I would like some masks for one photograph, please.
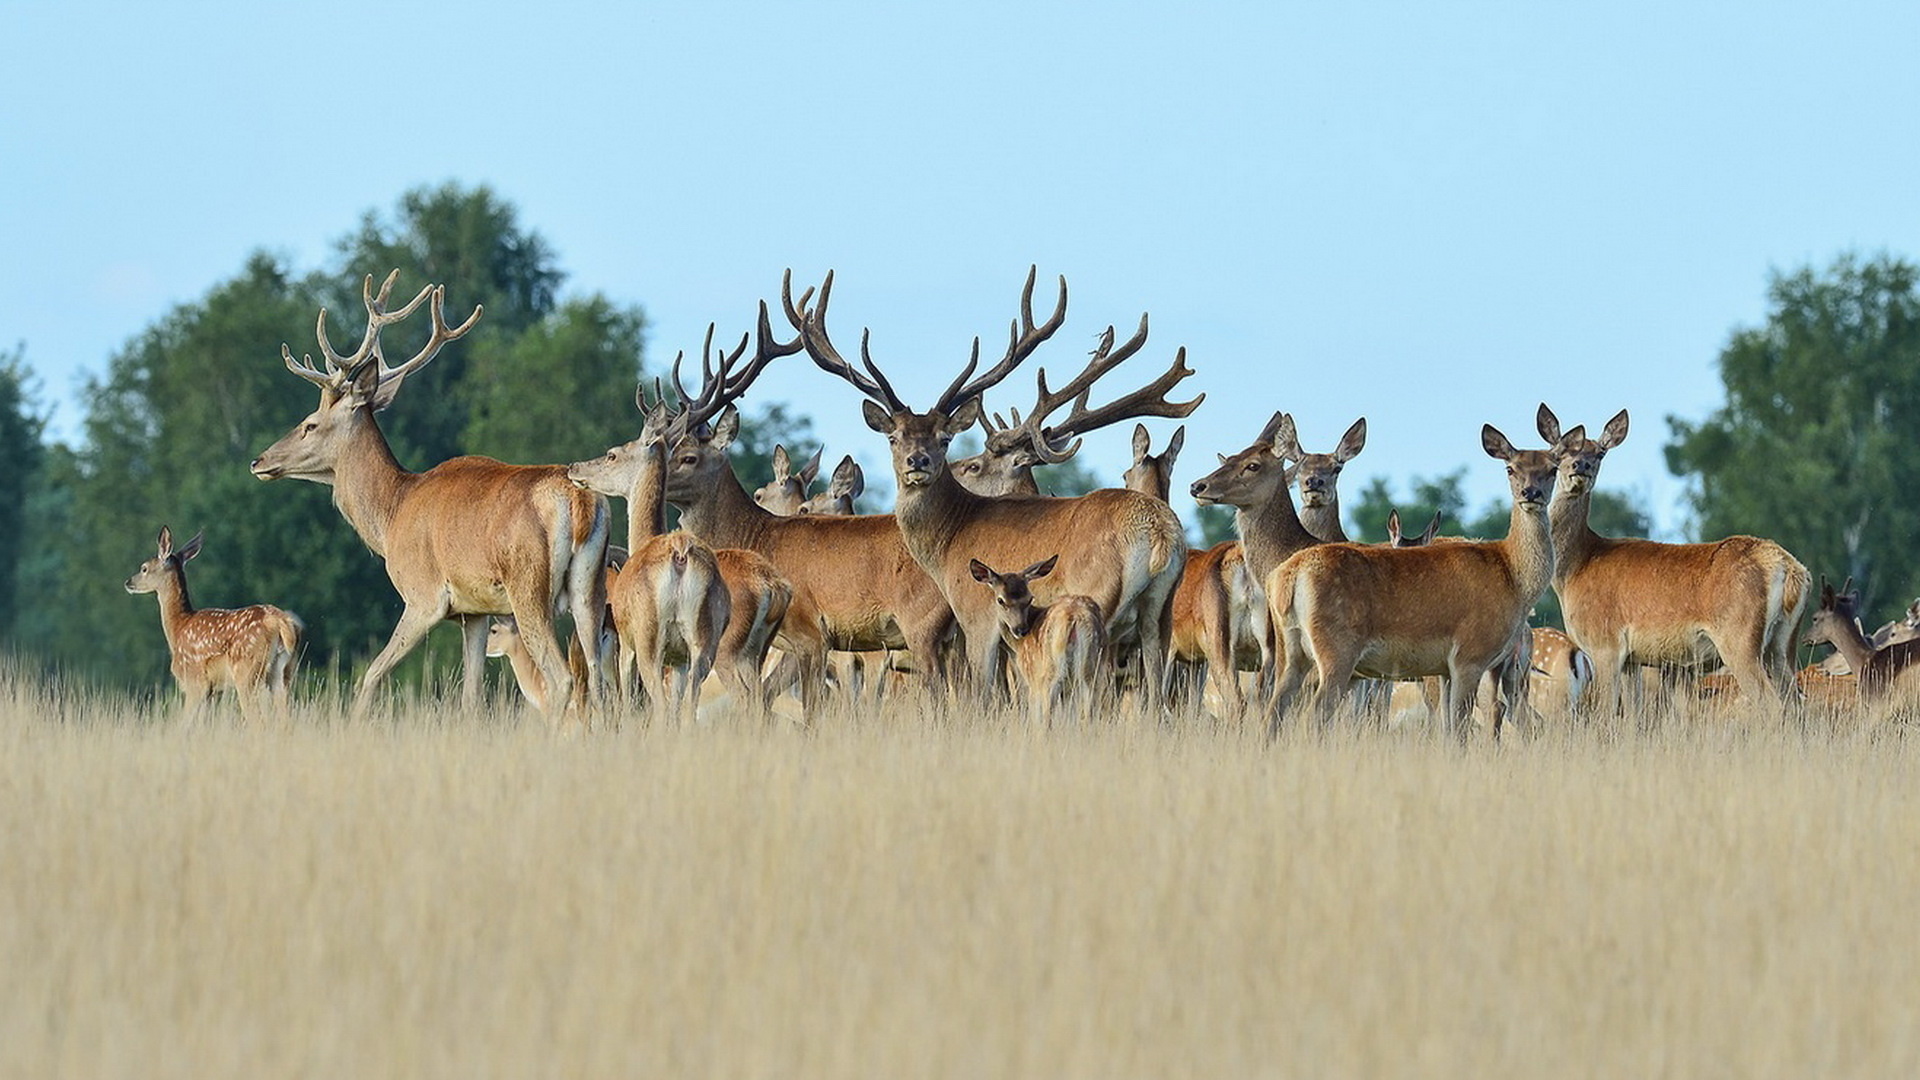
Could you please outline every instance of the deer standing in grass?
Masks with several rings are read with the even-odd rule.
[[[1858,699],[1864,702],[1875,702],[1896,693],[1905,699],[1920,699],[1920,639],[1907,639],[1878,647],[1862,632],[1859,621],[1859,593],[1853,590],[1850,577],[1837,593],[1823,576],[1819,604],[1814,613],[1807,639],[1810,644],[1830,644],[1846,658],[1849,667],[1855,675]]]
[[[1077,701],[1088,707],[1098,700],[1102,686],[1110,681],[1106,672],[1108,657],[1105,619],[1095,601],[1080,595],[1060,595],[1044,605],[1033,596],[1030,583],[1051,573],[1059,560],[1057,554],[1016,573],[1000,573],[976,558],[969,561],[972,579],[987,586],[997,606],[1000,633],[1012,656],[1014,673],[1030,707],[1049,720],[1058,710]]]
[[[171,670],[184,696],[190,715],[198,712],[219,688],[232,688],[243,714],[252,719],[254,704],[270,699],[285,716],[304,626],[297,616],[277,607],[261,604],[235,609],[194,609],[188,593],[184,565],[201,551],[203,535],[198,533],[180,550],[173,550],[170,529],[160,528],[156,556],[143,562],[124,585],[130,594],[153,593],[158,597],[163,633],[171,655]]]
[[[1484,425],[1481,444],[1488,455],[1505,462],[1513,503],[1508,536],[1501,541],[1461,542],[1406,549],[1344,543],[1320,545],[1298,553],[1273,571],[1266,583],[1273,625],[1284,654],[1283,676],[1273,704],[1271,730],[1274,734],[1310,673],[1319,676],[1311,708],[1321,724],[1330,722],[1355,677],[1401,679],[1440,675],[1447,677],[1447,725],[1464,742],[1482,676],[1516,647],[1516,638],[1527,633],[1526,616],[1550,582],[1555,562],[1546,513],[1562,458],[1583,433],[1579,428],[1546,450],[1518,451],[1495,427]],[[1499,736],[1503,713],[1496,711],[1493,731]]]
[[[832,285],[831,271],[820,288],[818,306],[787,304],[789,315],[814,363],[866,395],[863,412],[869,427],[888,438],[898,489],[895,517],[911,557],[938,583],[960,626],[979,692],[991,695],[1003,684],[1004,656],[992,594],[978,588],[969,566],[975,552],[1017,564],[1059,555],[1058,571],[1042,580],[1043,600],[1066,594],[1089,596],[1106,616],[1110,641],[1138,644],[1148,708],[1157,710],[1164,699],[1171,595],[1185,560],[1184,530],[1166,503],[1136,492],[1112,488],[1073,498],[986,497],[967,490],[951,472],[946,452],[952,439],[979,421],[980,395],[1006,377],[1061,325],[1065,318],[1066,284],[1062,277],[1056,310],[1043,325],[1034,323],[1031,297],[1037,271],[1029,275],[1005,356],[982,376],[972,378],[979,363],[978,338],[968,365],[926,412],[915,412],[900,399],[861,343],[865,374],[844,360],[830,340],[825,321]]]
[[[1775,541],[1741,535],[1710,543],[1672,544],[1642,539],[1601,537],[1589,526],[1589,512],[1601,461],[1628,433],[1628,413],[1623,409],[1607,423],[1598,437],[1570,443],[1551,511],[1556,562],[1553,581],[1569,634],[1593,660],[1596,686],[1589,698],[1615,715],[1623,711],[1629,694],[1637,699],[1642,685],[1636,668],[1697,669],[1717,658],[1729,669],[1749,702],[1778,701],[1791,685],[1795,643],[1811,592],[1808,570]],[[1557,441],[1561,424],[1543,403],[1536,418],[1542,437]]]
[[[405,607],[391,638],[369,666],[356,693],[354,711],[363,713],[382,680],[442,619],[457,618],[463,627],[464,702],[478,703],[490,615],[514,615],[550,691],[548,707],[557,721],[573,681],[552,629],[555,610],[568,608],[588,667],[590,700],[600,701],[598,649],[603,614],[602,575],[609,525],[606,501],[569,484],[560,465],[511,465],[480,456],[458,456],[417,474],[398,464],[375,416],[392,402],[406,376],[430,362],[444,346],[470,332],[482,313],[479,307],[457,328],[444,320],[444,286],[429,285],[398,311],[387,306],[397,269],[374,295],[370,275],[362,288],[369,321],[360,346],[346,357],[330,346],[324,307],[315,326],[325,370],[295,360],[285,344],[281,350],[287,369],[320,389],[319,407],[251,463],[251,472],[262,480],[290,477],[331,485],[336,506],[372,551],[381,557]],[[378,342],[382,329],[405,318],[430,298],[431,334],[423,349],[403,363],[389,368]]]

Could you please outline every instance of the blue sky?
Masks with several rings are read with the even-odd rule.
[[[933,11],[918,6],[592,3],[413,5],[0,2],[0,154],[0,342],[23,342],[64,433],[78,424],[73,391],[143,327],[239,271],[249,251],[271,249],[303,269],[330,262],[333,241],[411,187],[448,181],[490,185],[554,246],[573,291],[600,291],[648,311],[652,359],[696,349],[709,319],[738,334],[790,266],[800,281],[837,269],[832,325],[845,344],[870,325],[874,352],[909,401],[925,403],[949,381],[976,333],[997,351],[1029,263],[1071,283],[1068,324],[1033,360],[1063,377],[1109,322],[1127,331],[1149,310],[1154,332],[1130,379],[1144,383],[1184,344],[1208,401],[1192,419],[1178,487],[1248,442],[1275,409],[1294,412],[1308,450],[1326,450],[1357,415],[1369,417],[1370,442],[1347,482],[1469,469],[1475,505],[1504,493],[1500,470],[1478,450],[1482,421],[1526,444],[1539,400],[1573,424],[1632,409],[1633,437],[1609,458],[1604,484],[1643,495],[1667,531],[1680,525],[1679,488],[1661,463],[1667,416],[1701,417],[1721,401],[1713,362],[1732,330],[1762,320],[1769,271],[1827,264],[1845,250],[1918,257],[1920,6],[1909,2],[1800,4],[979,4]],[[812,416],[832,459],[849,450],[884,473],[884,445],[860,423],[857,394],[797,358],[771,369],[749,401],[784,397]],[[1083,457],[1109,480],[1125,466],[1130,425],[1088,440]],[[1030,373],[988,401],[1000,409],[1031,395]],[[261,363],[277,364],[279,342],[260,342]]]

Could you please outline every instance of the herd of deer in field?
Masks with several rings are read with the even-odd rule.
[[[1297,708],[1326,724],[1353,693],[1364,710],[1384,713],[1394,685],[1418,680],[1445,727],[1463,740],[1485,693],[1494,729],[1556,706],[1619,715],[1638,706],[1646,672],[1692,673],[1720,665],[1746,701],[1773,708],[1819,677],[1794,668],[1800,624],[1817,598],[1809,639],[1835,645],[1824,674],[1858,672],[1851,693],[1884,698],[1920,651],[1920,637],[1863,634],[1851,585],[1814,592],[1807,570],[1777,543],[1749,536],[1691,545],[1598,536],[1587,523],[1600,463],[1628,434],[1624,409],[1592,437],[1539,407],[1540,449],[1520,449],[1488,424],[1481,445],[1505,466],[1513,505],[1507,536],[1490,541],[1402,533],[1396,515],[1388,544],[1349,543],[1341,525],[1336,479],[1366,442],[1364,418],[1327,454],[1306,453],[1291,415],[1277,412],[1253,442],[1189,486],[1198,503],[1233,507],[1237,539],[1192,552],[1168,499],[1184,426],[1157,456],[1139,423],[1124,487],[1057,499],[1041,494],[1032,469],[1072,458],[1085,434],[1132,418],[1185,418],[1202,402],[1166,396],[1190,372],[1183,348],[1159,378],[1098,408],[1088,404],[1094,384],[1146,344],[1148,319],[1122,344],[1109,326],[1084,369],[1056,390],[1041,370],[1027,415],[989,416],[981,400],[1057,331],[1066,317],[1066,280],[1047,319],[1035,319],[1030,272],[1004,355],[981,373],[979,339],[965,368],[924,412],[900,399],[861,338],[858,367],[837,351],[825,324],[834,275],[794,299],[789,272],[780,295],[793,338],[781,341],[762,300],[756,329],[729,352],[706,335],[699,390],[690,393],[674,363],[671,394],[639,388],[640,436],[571,465],[515,465],[468,455],[413,473],[397,462],[376,420],[410,375],[477,324],[481,309],[450,327],[441,285],[390,308],[397,272],[363,289],[368,324],[351,354],[334,350],[323,308],[315,325],[322,366],[281,346],[286,368],[319,388],[319,406],[250,464],[258,479],[297,478],[330,485],[339,511],[385,565],[405,610],[359,684],[353,707],[364,710],[388,673],[443,619],[463,627],[463,701],[477,702],[488,655],[508,655],[523,693],[558,723],[636,700],[668,718],[691,714],[710,674],[737,704],[764,714],[789,690],[809,718],[830,693],[858,695],[869,668],[874,690],[994,705],[1012,694],[1039,714],[1094,710],[1126,693],[1150,710],[1207,707],[1235,717],[1253,708],[1275,729]],[[865,423],[888,441],[898,494],[893,514],[853,514],[864,480],[848,456],[824,493],[809,497],[821,455],[796,468],[781,448],[773,482],[749,496],[727,456],[741,424],[736,404],[770,362],[801,352],[862,394]],[[162,527],[157,553],[125,584],[129,592],[157,592],[174,675],[192,708],[230,687],[249,715],[270,700],[284,711],[298,652],[300,620],[273,606],[194,611],[183,567],[200,549],[200,536],[176,551]],[[389,366],[380,333],[427,304],[432,333],[415,356]],[[1567,632],[1528,627],[1531,609],[1550,586],[1560,601]],[[950,461],[951,440],[979,424],[987,433],[982,454]],[[628,550],[610,546],[610,497],[627,500]],[[571,616],[570,648],[556,638],[555,619]]]

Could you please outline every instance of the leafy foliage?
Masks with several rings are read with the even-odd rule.
[[[1668,464],[1675,473],[1689,479],[1698,535],[1709,539],[1741,533],[1765,535],[1783,544],[1814,571],[1837,579],[1851,575],[1862,585],[1867,606],[1920,593],[1920,569],[1908,552],[1920,525],[1920,458],[1910,452],[1913,431],[1920,428],[1920,302],[1914,264],[1884,255],[1868,260],[1848,254],[1820,274],[1810,267],[1772,277],[1768,291],[1771,310],[1763,326],[1738,330],[1719,355],[1719,367],[1727,396],[1725,405],[1698,423],[1669,416]]]

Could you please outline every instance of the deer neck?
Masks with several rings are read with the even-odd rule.
[[[1528,610],[1534,605],[1554,578],[1556,556],[1551,527],[1549,523],[1550,511],[1527,512],[1517,501],[1511,511],[1508,535],[1501,543],[1507,553],[1517,587]]]
[[[1344,531],[1337,495],[1319,507],[1303,506],[1297,510],[1298,519],[1307,532],[1324,542],[1347,542],[1348,538]]]
[[[962,530],[984,504],[994,501],[970,492],[945,468],[935,469],[927,483],[916,487],[899,484],[896,499],[895,515],[905,542],[916,562],[931,572],[944,564],[946,554]]]
[[[403,495],[418,475],[401,467],[371,414],[350,433],[347,445],[334,466],[334,502],[349,523],[373,552],[383,557],[386,553],[385,536]]]
[[[1589,516],[1593,488],[1590,482],[1586,490],[1576,495],[1562,489],[1555,493],[1548,510],[1554,563],[1553,580],[1557,587],[1579,572],[1594,555],[1601,539],[1590,527]]]
[[[178,633],[195,611],[188,592],[184,571],[180,567],[174,566],[155,591],[159,604],[163,633],[171,649],[178,638]]]
[[[640,464],[633,487],[628,496],[628,545],[636,549],[642,539],[665,535],[665,446],[657,442],[641,447]]]
[[[731,548],[758,549],[763,534],[775,517],[753,500],[741,483],[730,463],[724,463],[710,482],[699,484],[697,495],[689,501],[677,504],[681,510],[680,525],[698,536],[712,548]]]
[[[1236,528],[1241,541],[1247,567],[1259,582],[1264,582],[1270,572],[1294,553],[1322,542],[1303,525],[1289,492],[1283,490],[1261,507],[1236,509]]]

